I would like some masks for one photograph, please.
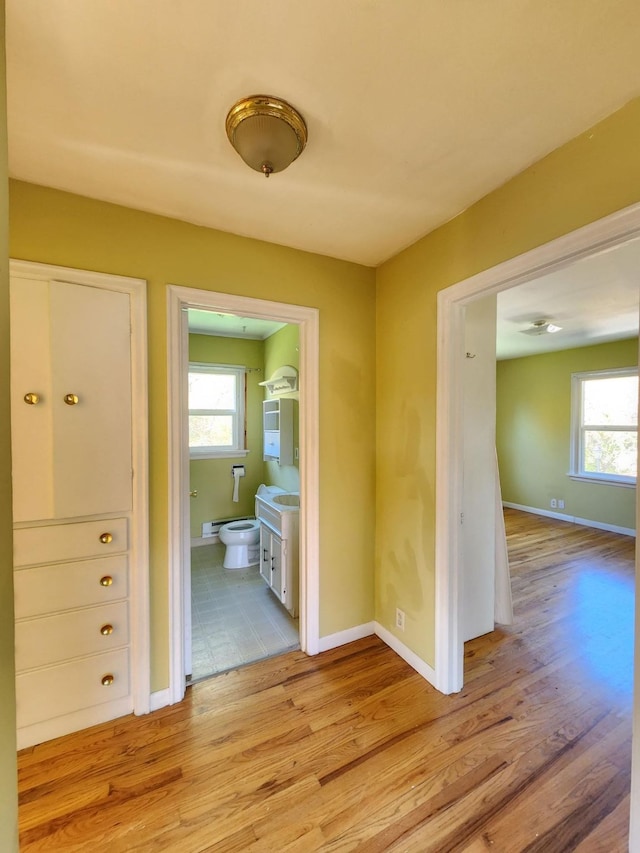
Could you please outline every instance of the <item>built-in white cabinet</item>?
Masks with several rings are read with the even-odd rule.
[[[294,440],[293,431],[294,409],[294,400],[289,398],[278,398],[263,401],[263,410],[264,460],[277,462],[281,465],[292,465],[294,457]]]
[[[87,274],[87,284],[48,276],[46,267],[18,263],[11,268],[10,285],[12,454],[13,458],[14,566],[18,746],[23,747],[133,711],[131,610],[133,543],[140,540],[139,518],[134,509],[132,314],[132,293]],[[146,569],[135,564],[138,576]]]

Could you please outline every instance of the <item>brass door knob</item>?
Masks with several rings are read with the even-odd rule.
[[[39,402],[40,398],[38,394],[34,393],[28,393],[24,395],[24,402],[30,405],[35,405]]]
[[[113,535],[109,532],[105,532],[100,535],[99,540],[102,544],[108,544],[112,542],[113,540]]]
[[[114,629],[113,630],[113,626],[110,624],[104,624],[100,629],[100,633],[104,636],[108,636],[112,634]]]
[[[101,680],[101,684],[104,686],[111,686],[114,682],[115,678],[114,678],[113,674],[108,674],[103,676]]]
[[[198,495],[198,491],[197,489],[189,492],[189,496],[192,497],[196,498]]]
[[[72,405],[76,405],[79,401],[79,399],[77,395],[73,394],[66,394],[63,399],[66,404],[71,406]]]
[[[101,577],[99,582],[101,586],[106,587],[110,587],[113,583],[113,578],[110,576],[106,575],[106,576]]]

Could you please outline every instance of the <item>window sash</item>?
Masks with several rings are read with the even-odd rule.
[[[211,457],[239,452],[245,453],[245,414],[244,409],[246,369],[242,366],[235,366],[190,362],[188,373],[203,373],[213,375],[230,374],[235,376],[235,397],[236,407],[232,409],[226,408],[188,408],[189,424],[192,417],[232,417],[232,440],[230,444],[217,444],[197,445],[189,443],[190,457]]]
[[[623,424],[615,423],[597,424],[584,422],[584,391],[586,383],[592,381],[603,381],[620,377],[638,376],[638,368],[622,368],[615,369],[572,374],[572,423],[570,465],[569,476],[576,479],[590,480],[622,485],[636,485],[636,475],[619,474],[608,471],[587,471],[585,457],[587,444],[586,438],[588,433],[633,433],[637,435],[638,429],[637,424]]]

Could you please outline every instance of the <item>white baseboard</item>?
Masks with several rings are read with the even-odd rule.
[[[635,537],[637,532],[632,528],[628,528],[573,516],[544,509],[526,506],[510,502],[503,501],[503,506],[533,514],[565,521],[576,524]]]
[[[198,547],[206,545],[216,544],[220,541],[218,534],[213,534],[215,535],[204,537],[196,537],[191,539],[190,544],[191,547]]]
[[[355,641],[374,634],[375,633],[375,622],[369,622],[323,637],[319,638],[318,647],[318,652],[323,652]]]
[[[427,681],[437,689],[436,674],[435,670],[430,666],[383,626],[376,622],[375,625],[375,633],[379,638],[402,658]]]
[[[150,711],[155,711],[172,704],[171,690],[168,688],[162,690],[153,692],[151,693],[149,705]]]

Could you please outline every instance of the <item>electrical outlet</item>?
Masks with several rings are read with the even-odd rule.
[[[550,500],[550,504],[551,508],[556,508],[557,506],[557,501],[554,497]]]
[[[396,627],[400,630],[405,631],[405,615],[404,611],[399,608],[396,608]]]
[[[563,509],[565,508],[565,504],[564,499],[558,499],[558,504],[557,504],[559,509]]]

